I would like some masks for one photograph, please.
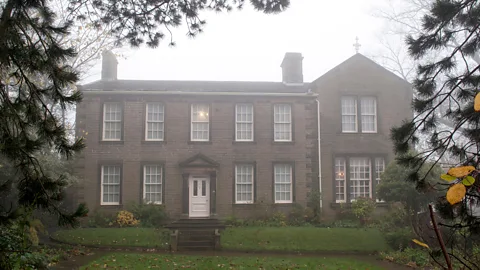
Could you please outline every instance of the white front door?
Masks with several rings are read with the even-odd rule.
[[[189,217],[209,217],[210,213],[210,205],[209,201],[210,197],[210,179],[207,177],[191,176],[189,180],[189,195],[190,199],[189,210]]]

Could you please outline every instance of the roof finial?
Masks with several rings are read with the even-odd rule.
[[[359,53],[359,48],[360,50],[361,44],[360,45],[359,40],[358,35],[355,40],[357,41],[352,45],[356,48],[355,49],[356,53]]]

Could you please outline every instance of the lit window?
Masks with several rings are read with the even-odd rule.
[[[209,106],[202,104],[192,104],[191,109],[191,141],[209,141]]]

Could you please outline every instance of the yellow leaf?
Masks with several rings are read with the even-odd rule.
[[[468,176],[466,177],[462,180],[462,184],[466,186],[470,186],[474,184],[475,182],[475,178],[472,176]]]
[[[476,97],[475,95],[474,104],[474,110],[478,112],[479,110],[480,112],[480,93],[477,93]]]
[[[448,174],[443,174],[440,176],[441,178],[442,179],[449,182],[456,180],[457,178]]]
[[[427,244],[416,239],[411,240],[416,244],[426,248],[430,248],[429,247]]]
[[[460,184],[455,184],[451,186],[447,192],[446,197],[447,201],[452,205],[453,205],[462,201],[466,194],[466,189],[465,185],[458,183]]]
[[[462,177],[466,176],[476,169],[472,166],[460,166],[462,167],[450,168],[447,173],[447,174],[458,178],[458,177]]]

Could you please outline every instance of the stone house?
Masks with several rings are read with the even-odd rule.
[[[389,128],[412,116],[410,105],[412,92],[409,84],[358,53],[311,83],[303,82],[302,57],[301,53],[286,53],[282,63],[282,82],[169,81],[121,80],[117,79],[117,61],[111,52],[103,54],[101,80],[77,87],[84,94],[84,101],[76,107],[76,134],[85,134],[87,146],[78,161],[76,173],[84,179],[76,189],[75,198],[76,202],[86,202],[90,209],[120,209],[129,201],[162,204],[173,218],[227,217],[233,215],[239,217],[253,217],[266,211],[288,211],[296,204],[306,206],[309,192],[321,190],[322,198],[320,205],[326,217],[333,217],[335,207],[341,202],[347,202],[359,196],[375,196],[374,190],[381,172],[393,157],[389,135]]]

